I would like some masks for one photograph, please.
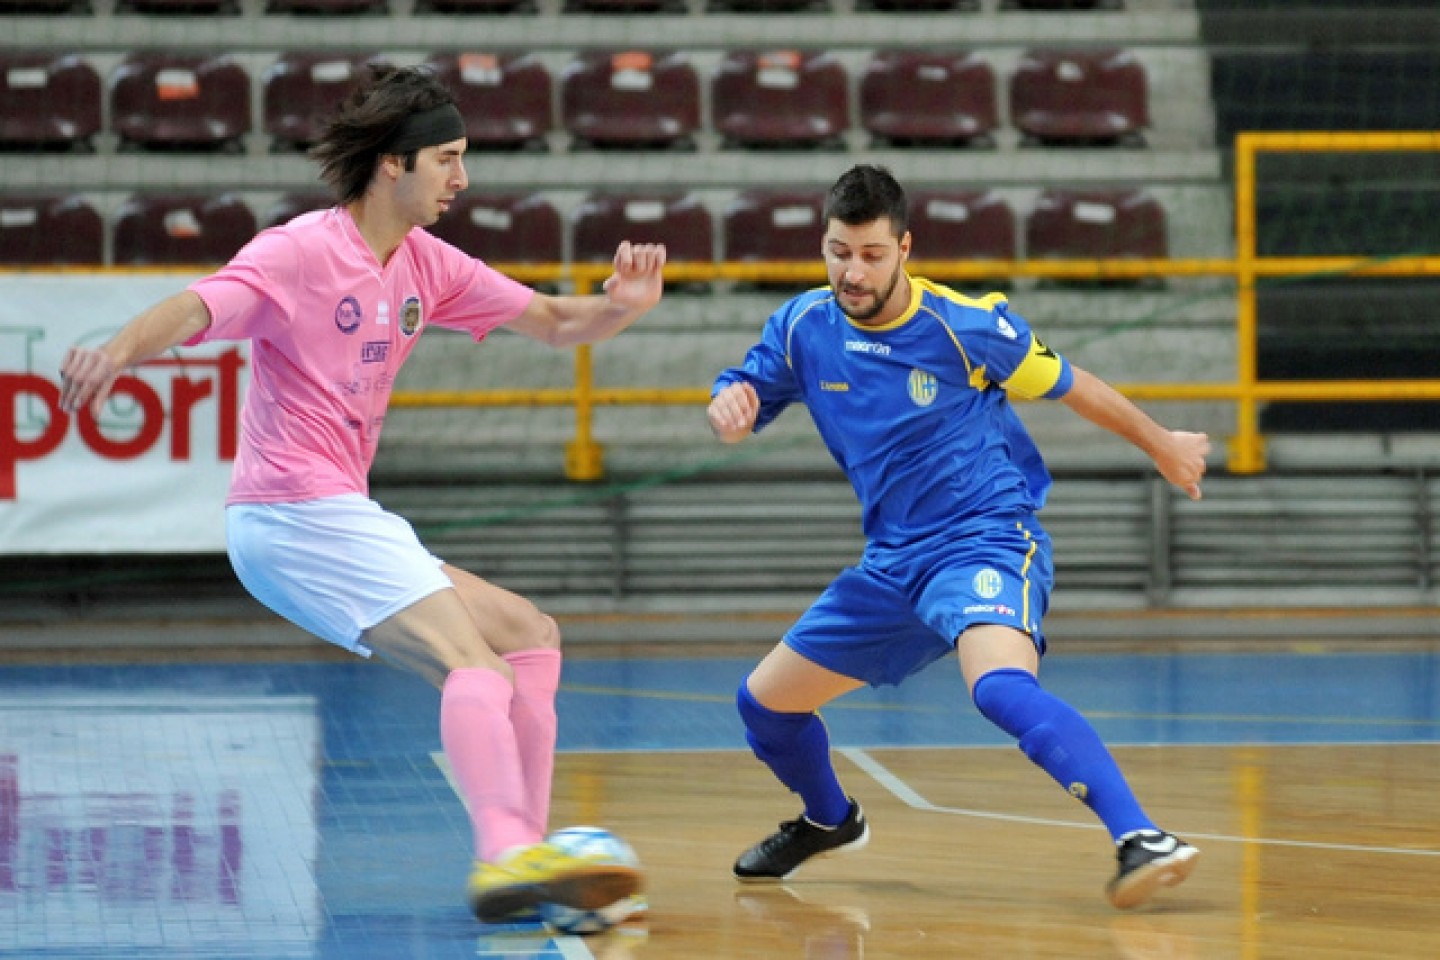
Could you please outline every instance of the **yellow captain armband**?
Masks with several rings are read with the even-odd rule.
[[[1055,387],[1064,372],[1064,365],[1061,358],[1032,333],[1027,354],[1009,379],[1000,384],[1007,392],[1031,399],[1043,397]]]

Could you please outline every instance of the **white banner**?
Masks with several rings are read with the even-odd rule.
[[[100,345],[142,309],[180,290],[199,275],[114,276],[57,274],[0,276],[5,293],[0,298],[0,554],[219,552],[224,550],[223,506],[238,438],[239,412],[248,380],[248,344],[212,344],[178,350],[139,367],[117,381],[115,393],[97,419],[88,409],[67,415],[59,410],[59,367],[71,344]]]

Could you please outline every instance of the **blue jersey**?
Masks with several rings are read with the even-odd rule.
[[[1007,398],[1007,392],[1031,398],[1060,398],[1070,389],[1074,377],[1068,361],[1046,348],[1000,294],[971,299],[931,281],[911,276],[911,303],[899,318],[882,326],[864,326],[851,320],[837,307],[830,287],[811,290],[788,301],[768,319],[761,340],[750,349],[742,366],[725,370],[717,379],[713,391],[743,380],[754,386],[761,402],[757,432],[795,401],[806,405],[826,446],[849,478],[861,502],[865,537],[878,546],[899,547],[932,537],[957,534],[956,525],[979,517],[1000,518],[1032,513],[1042,506],[1051,480],[1038,451]]]

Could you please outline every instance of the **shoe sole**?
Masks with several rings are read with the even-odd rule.
[[[470,906],[477,919],[486,923],[496,923],[544,903],[551,903],[582,910],[598,909],[640,892],[643,886],[643,874],[637,869],[616,865],[596,865],[574,870],[543,882],[521,883],[499,887],[471,896]]]
[[[867,820],[861,836],[847,843],[811,856],[784,875],[745,875],[733,870],[734,877],[740,882],[758,884],[781,883],[790,879],[804,866],[817,860],[849,854],[859,850],[869,844],[870,834]]]
[[[1135,870],[1120,881],[1112,881],[1107,890],[1111,904],[1118,909],[1129,909],[1142,905],[1154,896],[1160,888],[1177,886],[1187,878],[1196,866],[1200,852],[1198,848],[1190,847],[1168,857],[1157,860]]]

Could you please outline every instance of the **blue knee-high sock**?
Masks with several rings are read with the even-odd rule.
[[[831,762],[828,733],[821,718],[815,713],[779,713],[762,706],[742,682],[737,697],[739,712],[747,728],[747,739],[756,756],[768,766],[782,783],[800,796],[805,805],[805,816],[817,825],[831,826],[843,823],[849,812],[849,800],[840,785]]]
[[[1131,831],[1157,829],[1140,807],[1119,768],[1092,726],[1074,709],[1039,686],[1035,677],[1020,669],[999,669],[983,675],[974,686],[975,705],[987,719],[1018,740],[1023,752],[1070,793],[1092,809],[1116,839]]]

